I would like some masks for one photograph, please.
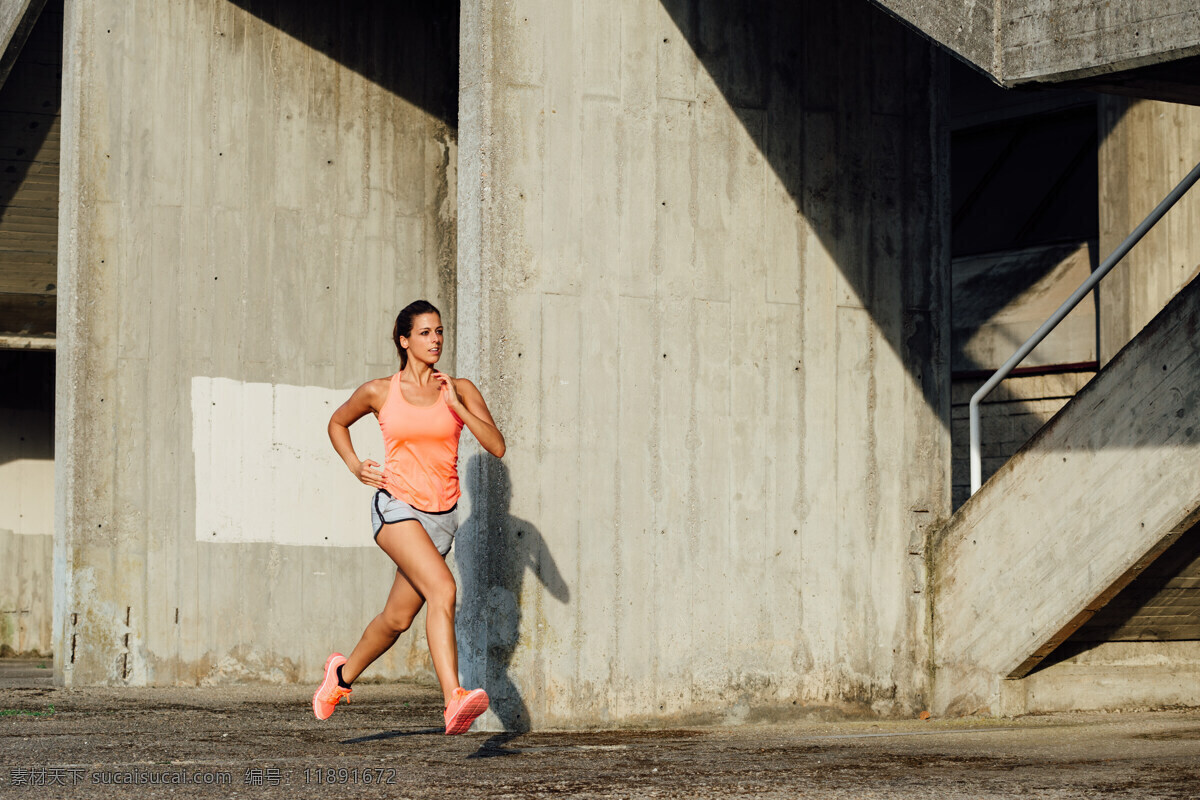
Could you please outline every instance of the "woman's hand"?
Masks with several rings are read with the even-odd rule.
[[[455,379],[439,371],[434,371],[433,376],[440,384],[440,390],[447,406],[461,416],[460,410],[463,408],[463,402],[457,388]]]
[[[441,373],[434,373],[441,383],[446,403],[472,433],[483,448],[498,458],[503,456],[505,451],[505,439],[496,425],[478,388],[468,379],[453,379]]]
[[[360,462],[357,470],[355,470],[356,477],[364,484],[379,489],[385,488],[384,481],[384,475],[379,469],[378,463],[368,459]]]

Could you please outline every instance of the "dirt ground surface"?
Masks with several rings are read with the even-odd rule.
[[[493,798],[800,798],[1200,798],[1200,710],[1057,715],[1009,720],[983,719],[827,722],[801,721],[704,728],[445,736],[440,725],[441,705],[437,689],[417,684],[365,684],[326,722],[315,720],[310,711],[311,686],[240,685],[235,687],[58,689],[50,686],[49,671],[34,662],[0,664],[0,798],[202,797]]]

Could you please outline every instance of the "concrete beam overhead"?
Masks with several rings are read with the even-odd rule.
[[[0,0],[0,87],[4,84],[47,0]]]
[[[1192,0],[1166,0],[1150,3],[1133,0],[1099,3],[1082,0],[1039,0],[1039,2],[1006,4],[999,44],[1002,82],[1012,86],[1034,82],[1058,82],[1107,75],[1191,57],[1200,53],[1200,10]]]
[[[1084,0],[1040,0],[1028,3],[919,0],[871,0],[1007,88],[1073,82],[1085,88],[1089,81],[1111,84],[1115,74],[1178,61],[1200,55],[1200,10],[1187,0],[1148,3],[1131,0],[1097,3]],[[1152,87],[1158,97],[1171,92],[1169,85]],[[1194,83],[1183,76],[1175,82]],[[1139,87],[1130,85],[1127,90],[1137,92]]]

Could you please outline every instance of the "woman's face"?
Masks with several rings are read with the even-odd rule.
[[[413,321],[412,331],[408,337],[401,337],[401,344],[407,347],[409,357],[430,365],[435,364],[440,357],[444,336],[439,314],[434,313],[427,313],[416,316]]]

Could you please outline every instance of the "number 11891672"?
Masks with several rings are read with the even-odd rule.
[[[304,784],[325,784],[334,785],[357,784],[395,784],[398,771],[394,768],[327,768],[305,768],[304,773]]]

